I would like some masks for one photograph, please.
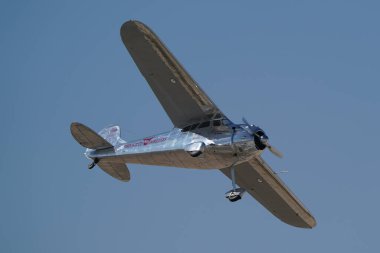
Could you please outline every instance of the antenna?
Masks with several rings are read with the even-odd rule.
[[[278,171],[274,171],[274,174],[287,173],[290,171],[286,170],[280,170],[277,172]]]

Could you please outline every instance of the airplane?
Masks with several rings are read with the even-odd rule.
[[[172,130],[134,141],[126,141],[121,138],[119,125],[111,125],[97,133],[88,127],[78,122],[73,122],[70,127],[72,136],[81,145],[86,148],[85,156],[92,161],[87,168],[91,169],[97,165],[104,171],[115,178],[126,182],[130,180],[130,173],[126,164],[136,164],[166,166],[197,169],[218,169],[232,181],[232,189],[225,194],[226,198],[232,202],[240,200],[245,192],[249,194],[281,221],[293,226],[303,228],[312,228],[316,226],[316,220],[308,210],[289,189],[278,176],[261,157],[262,152],[266,149],[281,158],[283,154],[269,143],[269,139],[264,130],[243,118],[243,124],[235,124],[220,110],[182,66],[153,31],[142,22],[131,20],[123,24],[120,32],[123,43],[140,71],[148,83],[172,122],[174,126]]]

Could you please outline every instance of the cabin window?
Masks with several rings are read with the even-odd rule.
[[[210,125],[210,121],[206,121],[208,122],[204,122],[200,124],[198,128],[203,128],[211,126]]]
[[[231,124],[231,122],[227,119],[223,119],[222,121],[222,125],[227,126]]]
[[[219,120],[214,120],[213,122],[213,126],[221,126],[221,121]]]
[[[188,126],[187,126],[182,129],[182,132],[186,132],[190,130],[191,126],[192,125]]]

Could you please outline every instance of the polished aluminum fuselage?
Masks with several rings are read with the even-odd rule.
[[[244,128],[247,126],[239,125],[232,127],[224,127],[224,129],[207,128],[200,131],[192,132],[183,132],[178,128],[174,128],[168,132],[159,134],[138,140],[119,144],[113,148],[101,150],[86,150],[86,156],[93,159],[98,158],[107,161],[121,163],[129,163],[151,165],[168,166],[199,169],[218,169],[223,168],[246,161],[255,156],[260,154],[262,151],[257,149],[253,138]],[[196,157],[191,156],[187,150],[189,146],[195,143],[204,143],[204,148],[202,154]]]

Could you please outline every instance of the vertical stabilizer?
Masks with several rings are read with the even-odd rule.
[[[117,146],[118,144],[122,144],[127,142],[123,140],[122,140],[120,136],[120,127],[116,125],[115,125],[104,128],[98,134],[108,142],[114,146]]]

